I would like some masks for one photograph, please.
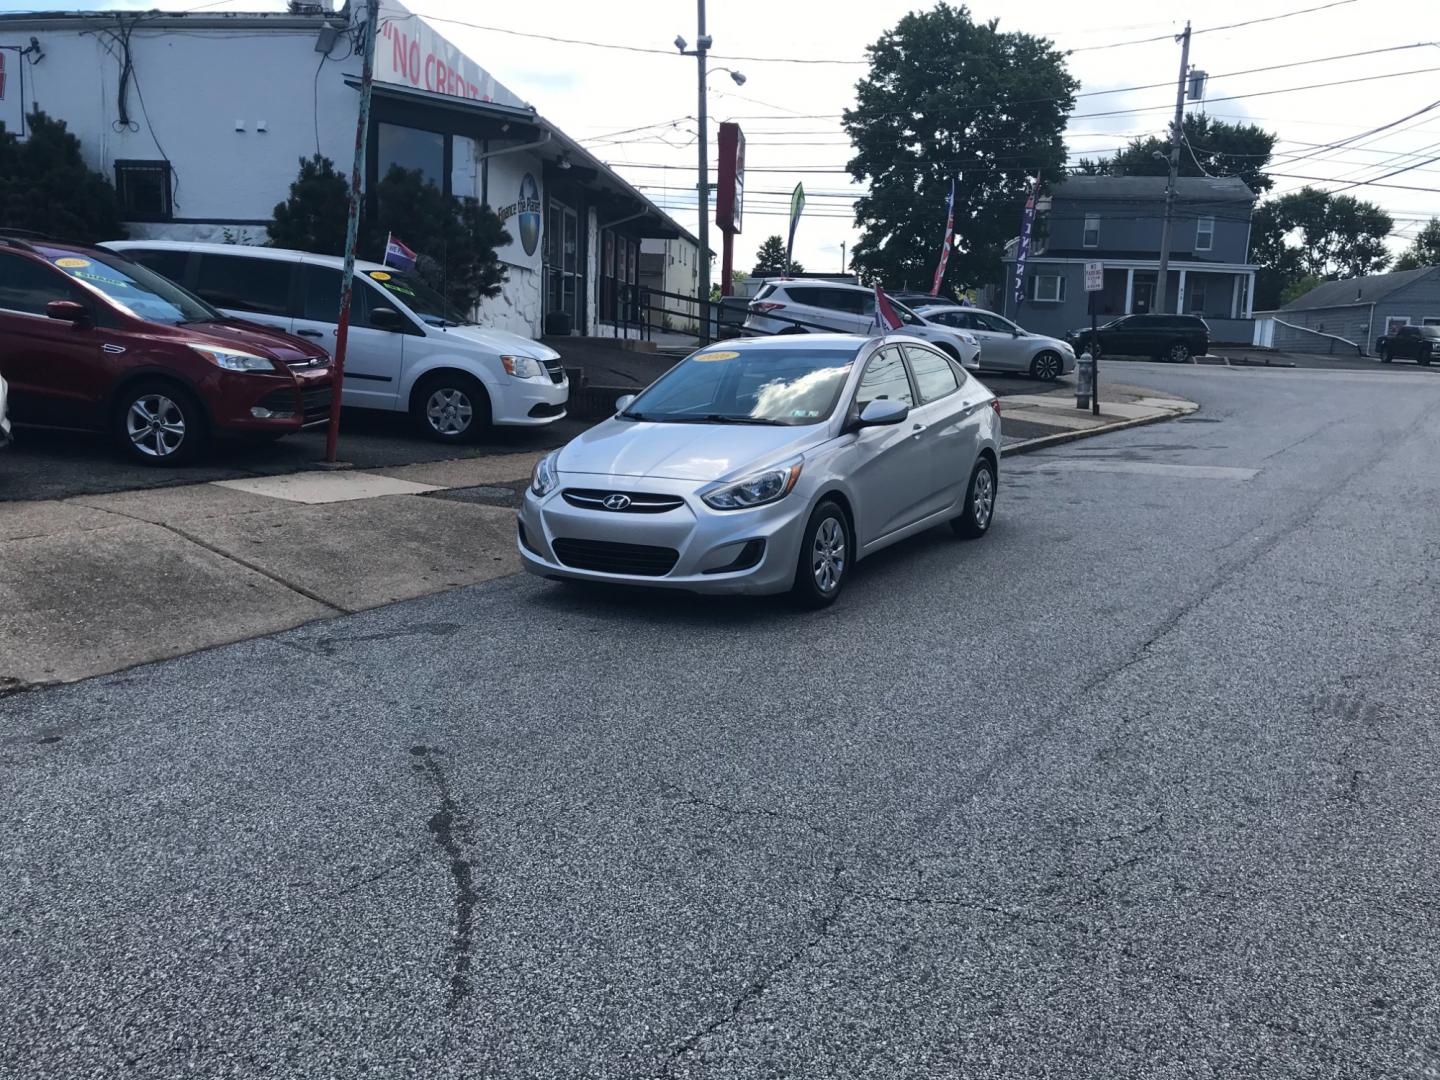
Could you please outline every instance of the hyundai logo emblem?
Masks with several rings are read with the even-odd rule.
[[[627,495],[617,493],[608,495],[601,504],[608,510],[613,511],[623,511],[629,508],[631,504],[631,500]]]

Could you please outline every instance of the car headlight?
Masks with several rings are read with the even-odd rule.
[[[560,451],[556,450],[542,457],[536,464],[532,472],[531,485],[531,490],[537,497],[544,497],[554,490],[558,484],[558,473],[556,465]]]
[[[544,366],[538,359],[525,356],[513,355],[502,355],[500,359],[505,370],[511,376],[522,379],[549,378]]]
[[[801,473],[803,463],[797,460],[750,475],[739,480],[726,483],[704,490],[700,494],[703,501],[713,509],[722,510],[744,509],[777,501],[789,493],[794,487]]]
[[[958,335],[963,342],[970,345],[974,345],[978,346],[978,341],[973,335],[966,333],[962,333]]]
[[[223,369],[239,372],[276,372],[277,365],[269,359],[238,350],[189,342],[189,347]]]

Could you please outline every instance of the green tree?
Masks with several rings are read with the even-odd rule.
[[[1396,259],[1393,269],[1399,271],[1440,265],[1440,218],[1432,217],[1416,236],[1409,247]]]
[[[778,234],[773,234],[764,241],[757,252],[757,260],[751,275],[756,276],[781,274],[796,275],[804,273],[803,265],[793,259],[786,263],[786,247],[784,239]]]
[[[34,231],[59,240],[85,244],[126,237],[115,190],[105,177],[88,167],[82,158],[80,141],[68,131],[64,122],[37,110],[27,116],[27,138],[23,141],[0,125],[0,226]]]
[[[1178,174],[1182,176],[1238,176],[1256,195],[1268,192],[1275,182],[1265,171],[1273,152],[1276,136],[1253,124],[1235,124],[1214,120],[1202,113],[1186,114],[1182,126],[1183,139],[1179,154]],[[1080,172],[1090,174],[1152,176],[1168,175],[1169,135],[1136,138],[1111,158],[1081,159]]]
[[[1310,186],[1260,205],[1252,220],[1250,258],[1261,268],[1257,275],[1255,307],[1263,309],[1279,306],[1290,287],[1308,275],[1320,281],[1362,276],[1383,271],[1391,260],[1384,242],[1394,224],[1390,216],[1377,206],[1346,195],[1333,195]]]
[[[347,228],[349,188],[346,178],[338,172],[330,159],[317,154],[309,159],[300,159],[299,175],[291,185],[287,200],[275,206],[267,231],[270,246],[335,255],[343,254]]]
[[[1062,136],[1078,83],[1067,71],[1063,57],[1046,38],[1000,30],[998,20],[976,23],[967,7],[941,2],[931,10],[907,14],[868,49],[871,70],[857,85],[856,105],[844,113],[843,122],[856,149],[848,168],[856,180],[868,182],[869,192],[856,203],[856,223],[862,230],[851,263],[866,280],[880,282],[893,290],[931,282],[950,184],[955,181],[955,226],[963,245],[950,256],[950,272],[958,282],[998,280],[1005,243],[1017,233],[1022,209],[1036,175],[1049,182],[1063,174],[1066,154]]]

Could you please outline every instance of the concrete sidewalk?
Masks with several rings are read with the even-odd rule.
[[[70,681],[518,572],[513,512],[539,451],[362,470],[315,471],[39,501],[5,503],[0,510],[0,692]],[[1076,408],[1071,390],[1002,399],[1006,454],[1021,453],[1086,435],[1184,414],[1197,408],[1193,403],[1156,398],[1144,389],[1109,386],[1098,418]]]

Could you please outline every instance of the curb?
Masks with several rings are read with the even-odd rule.
[[[1167,421],[1198,411],[1198,406],[1182,412],[1165,412],[1155,416],[1124,420],[1094,428],[1063,432],[1053,435],[1040,437],[1001,447],[1001,458],[1032,452],[1115,431]],[[1003,430],[1003,414],[1002,410],[1002,434]]]

